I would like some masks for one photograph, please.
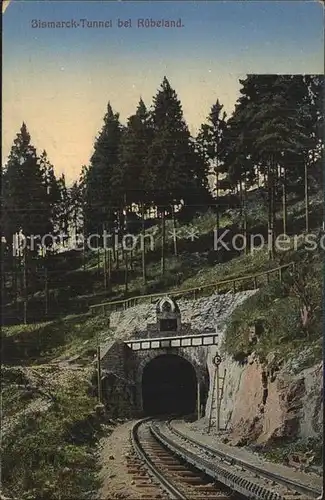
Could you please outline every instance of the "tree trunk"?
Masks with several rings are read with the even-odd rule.
[[[18,311],[18,274],[17,272],[19,256],[13,255],[12,260],[12,281],[14,296],[15,309]]]
[[[107,290],[107,252],[105,247],[104,246],[103,255],[103,273],[104,283],[104,287],[105,293]]]
[[[172,212],[172,217],[173,235],[173,239],[174,255],[176,256],[178,255],[177,242],[176,232],[175,215],[175,208],[173,204],[172,204],[171,208]]]
[[[83,250],[82,254],[83,256],[83,270],[85,273],[86,269],[86,249],[85,232],[85,226],[83,226]]]
[[[24,279],[24,307],[23,320],[24,324],[27,324],[27,312],[28,304],[27,306],[28,300],[28,293],[27,286],[28,288],[27,277],[27,244],[24,249],[24,269],[23,273]]]
[[[246,256],[249,252],[248,235],[247,227],[248,229],[247,216],[247,192],[246,179],[244,183],[243,202],[244,206],[243,221],[243,229],[245,241],[245,252]]]
[[[49,311],[49,301],[48,284],[48,276],[47,263],[45,263],[45,316],[47,316]]]
[[[104,233],[106,228],[104,223],[102,224],[103,236],[103,273],[104,283],[104,287],[105,293],[107,290],[107,256],[106,245],[106,241],[104,241]]]
[[[239,187],[240,204],[240,215],[242,218],[243,212],[243,192],[242,185],[242,181],[240,178]]]
[[[215,173],[216,175],[216,196],[218,199],[219,193],[219,179],[218,162],[218,158],[216,161]]]
[[[128,250],[126,238],[123,239],[122,248],[122,258],[124,258],[125,266],[125,295],[126,297],[128,292],[128,288],[129,272],[128,274],[129,266],[129,252]],[[127,205],[126,194],[124,194],[124,206],[120,213],[120,214],[123,213],[123,221],[121,216],[120,222],[119,225],[121,229],[124,236],[127,232],[128,225],[127,224]],[[125,217],[124,215],[125,212]]]
[[[219,205],[218,200],[219,202],[219,179],[218,164],[216,167],[216,201],[217,199],[216,208],[216,227],[217,235],[219,235],[220,224]],[[217,251],[216,254],[216,262],[219,263],[220,254],[221,253]]]
[[[126,250],[124,251],[125,269],[125,296],[127,296],[128,292],[128,250]]]
[[[161,257],[161,272],[163,276],[165,273],[165,209],[166,208],[162,207],[161,216],[162,233],[162,237],[161,244],[162,242]]]
[[[308,164],[306,160],[305,163],[304,170],[305,198],[305,230],[307,234],[309,231],[309,207],[308,209],[309,203],[309,194],[308,175]]]
[[[126,194],[124,197],[124,201],[125,205],[124,207],[125,211],[124,228],[126,234],[130,233],[129,232],[128,219],[128,215],[133,213],[132,208],[132,203],[131,206],[127,206]],[[129,267],[130,270],[133,270],[133,255],[134,257],[133,250],[133,245],[130,250],[128,255]],[[132,246],[133,244],[133,238],[132,240]],[[132,222],[132,218],[131,216],[131,220]]]
[[[119,258],[120,260],[119,251],[119,240],[120,230],[118,227],[117,234],[117,238],[115,238],[114,246],[115,250],[115,258],[116,270],[119,270]]]
[[[100,276],[100,243],[101,242],[97,241],[97,268],[98,276]]]
[[[268,199],[268,253],[270,261],[273,257],[273,227],[272,222],[273,218],[272,215],[273,211],[272,194],[272,181],[273,183],[272,176],[272,168],[269,163],[267,169],[267,177]]]
[[[272,222],[273,232],[274,236],[273,241],[275,241],[276,235],[276,218],[277,198],[277,190],[278,174],[278,170],[277,165],[276,166],[273,162],[273,173],[272,180],[273,178],[272,189]]]
[[[283,233],[287,235],[287,184],[286,167],[282,167],[283,175],[282,193],[283,213]]]
[[[12,254],[11,252],[12,258],[12,282],[14,294],[14,298],[15,308],[18,314],[19,306],[19,283],[20,285],[20,291],[22,291],[24,287],[23,286],[23,277],[21,271],[21,259],[20,244],[19,235],[18,233],[15,242],[16,248],[12,245]],[[15,239],[15,234],[14,237]]]
[[[112,267],[111,263],[112,259],[111,249],[109,249],[108,252],[108,278],[110,283],[111,277]]]
[[[146,268],[145,249],[145,223],[144,214],[145,212],[144,207],[144,203],[142,203],[142,208],[141,206],[142,214],[142,242],[141,246],[142,256],[142,277],[143,283],[145,286],[146,282]]]

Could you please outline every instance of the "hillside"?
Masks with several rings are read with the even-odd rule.
[[[223,242],[229,245],[229,250],[223,248],[215,250],[215,231],[217,215],[213,207],[197,215],[189,222],[181,222],[182,218],[176,223],[177,241],[177,255],[175,255],[173,236],[174,227],[172,221],[166,221],[167,240],[164,251],[165,257],[165,273],[161,273],[161,225],[159,220],[145,231],[146,238],[152,238],[154,249],[146,248],[146,284],[143,283],[141,250],[137,246],[129,259],[127,274],[125,264],[120,255],[119,260],[111,263],[111,275],[105,288],[104,257],[103,250],[83,252],[74,250],[51,256],[48,263],[47,302],[46,306],[44,277],[40,276],[34,283],[29,295],[28,311],[29,321],[35,322],[43,320],[47,306],[47,318],[53,319],[71,314],[87,313],[90,305],[140,295],[179,289],[183,289],[250,274],[274,268],[278,265],[290,261],[293,255],[292,251],[279,251],[273,260],[269,260],[266,246],[247,252],[234,249],[230,239],[237,234],[242,234],[242,224],[239,208],[224,209],[219,218],[220,233],[227,232]],[[266,208],[262,201],[263,190],[256,190],[250,194],[247,204],[247,216],[248,226],[247,239],[256,234],[267,235]],[[291,248],[303,247],[304,201],[298,197],[293,197],[288,206],[288,233]],[[320,229],[319,222],[322,218],[323,200],[321,192],[315,192],[310,198],[310,231],[316,235]],[[9,290],[2,305],[3,315],[9,323],[18,317],[23,318],[23,302],[21,298],[15,304]],[[281,234],[281,211],[277,212],[278,234]],[[297,241],[295,235],[301,235]]]
[[[286,363],[290,360],[296,373],[319,362],[322,356],[322,310],[320,306],[322,291],[322,250],[307,251],[302,238],[296,249],[276,254],[276,259],[269,260],[266,247],[252,253],[239,252],[220,253],[213,250],[213,230],[217,219],[212,209],[194,218],[191,223],[178,223],[178,256],[173,255],[172,240],[166,246],[166,273],[161,277],[160,262],[159,226],[153,226],[146,231],[157,231],[157,249],[147,255],[147,286],[141,285],[141,252],[135,252],[128,276],[128,291],[125,295],[125,272],[122,261],[119,269],[113,268],[110,292],[104,290],[102,262],[98,268],[97,255],[88,252],[84,263],[80,252],[70,252],[53,257],[54,278],[49,280],[49,317],[44,321],[44,297],[41,287],[30,298],[29,308],[31,317],[40,318],[36,323],[8,325],[3,328],[4,367],[3,406],[4,433],[3,455],[7,465],[3,472],[3,486],[6,493],[25,500],[37,498],[61,498],[62,491],[86,499],[97,487],[96,456],[96,442],[103,431],[110,432],[117,423],[111,416],[109,405],[103,414],[101,409],[96,407],[96,376],[93,363],[97,345],[123,334],[110,329],[107,316],[89,314],[88,308],[91,304],[130,297],[144,293],[186,289],[206,284],[265,271],[287,262],[296,262],[296,276],[285,272],[280,283],[276,277],[268,283],[260,281],[259,290],[248,298],[227,317],[223,345],[224,353],[241,362],[253,353],[263,362],[273,352],[273,358]],[[258,193],[252,193],[249,205],[251,232],[256,233],[265,221],[263,207],[258,201]],[[289,211],[289,225],[292,234],[303,218],[302,200],[293,199]],[[322,193],[315,193],[310,202],[314,234],[318,235],[320,229],[316,222],[321,220]],[[226,228],[238,224],[239,212],[233,209],[223,211],[220,225]],[[260,337],[257,343],[250,338],[250,327],[255,324],[260,328]],[[284,452],[280,447],[267,452],[275,458],[282,457]],[[195,228],[196,238],[190,242],[186,236],[188,228]],[[298,449],[305,446],[300,440],[296,445]],[[72,466],[75,472],[72,477],[69,473]],[[6,304],[5,313],[13,306]]]

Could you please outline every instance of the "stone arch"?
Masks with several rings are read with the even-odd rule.
[[[174,313],[178,313],[179,311],[179,309],[177,303],[172,299],[168,296],[164,296],[166,297],[161,298],[157,304],[156,309],[157,312],[162,313],[164,312],[164,306],[166,305],[170,306],[170,312]]]
[[[181,352],[177,349],[170,350],[162,349],[157,349],[147,352],[143,351],[143,356],[141,360],[138,364],[135,376],[136,390],[136,405],[139,411],[143,412],[142,386],[143,372],[146,365],[159,356],[164,355],[175,355],[183,359],[191,364],[195,372],[197,383],[202,384],[203,380],[202,367],[183,351]]]

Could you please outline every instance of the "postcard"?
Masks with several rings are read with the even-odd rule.
[[[2,2],[3,41],[2,174],[1,258],[2,262],[2,500],[28,500],[196,498],[270,498],[323,499],[323,373],[324,137],[324,48],[323,1],[86,1],[8,0]]]

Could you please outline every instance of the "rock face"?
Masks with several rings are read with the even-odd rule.
[[[270,353],[266,362],[263,366],[254,354],[249,357],[245,363],[235,362],[230,356],[224,355],[218,371],[221,377],[225,375],[222,400],[220,407],[220,427],[230,431],[229,439],[238,445],[255,442],[261,445],[272,442],[279,442],[288,437],[307,438],[311,437],[320,438],[322,431],[323,395],[323,373],[322,362],[312,367],[298,372],[294,359],[282,367],[277,366],[275,353]],[[215,295],[193,301],[180,300],[178,304],[180,309],[182,322],[191,323],[192,327],[202,332],[208,329],[217,329],[220,345],[228,319],[235,308],[257,290],[252,290],[235,294]],[[151,304],[143,304],[111,315],[111,325],[115,331],[115,338],[124,339],[140,334],[147,323],[155,322],[155,307]],[[210,416],[212,402],[212,432],[215,428],[216,416],[216,397],[212,398],[213,383],[215,370],[212,360],[220,346],[210,346],[202,358],[200,348],[191,348],[189,354],[193,359],[193,364],[205,363],[210,377],[209,392],[205,411],[206,419]]]
[[[320,438],[322,430],[322,363],[303,371],[297,375],[292,375],[284,368],[279,371],[275,379],[269,379],[265,368],[255,360],[251,365],[247,364],[241,374],[240,381],[238,385],[230,423],[232,440],[237,444],[245,444],[253,441],[262,444],[280,442],[287,438]]]
[[[180,310],[182,323],[191,323],[192,328],[203,331],[206,329],[217,328],[221,334],[224,330],[224,322],[238,305],[242,303],[245,299],[254,294],[257,290],[252,290],[234,294],[230,293],[219,295],[215,294],[208,297],[204,297],[196,300],[181,300],[177,301]],[[143,331],[148,323],[155,323],[156,319],[156,314],[155,305],[148,303],[144,303],[126,310],[112,313],[110,317],[110,325],[114,330],[116,338],[123,339],[132,337],[137,333]]]

